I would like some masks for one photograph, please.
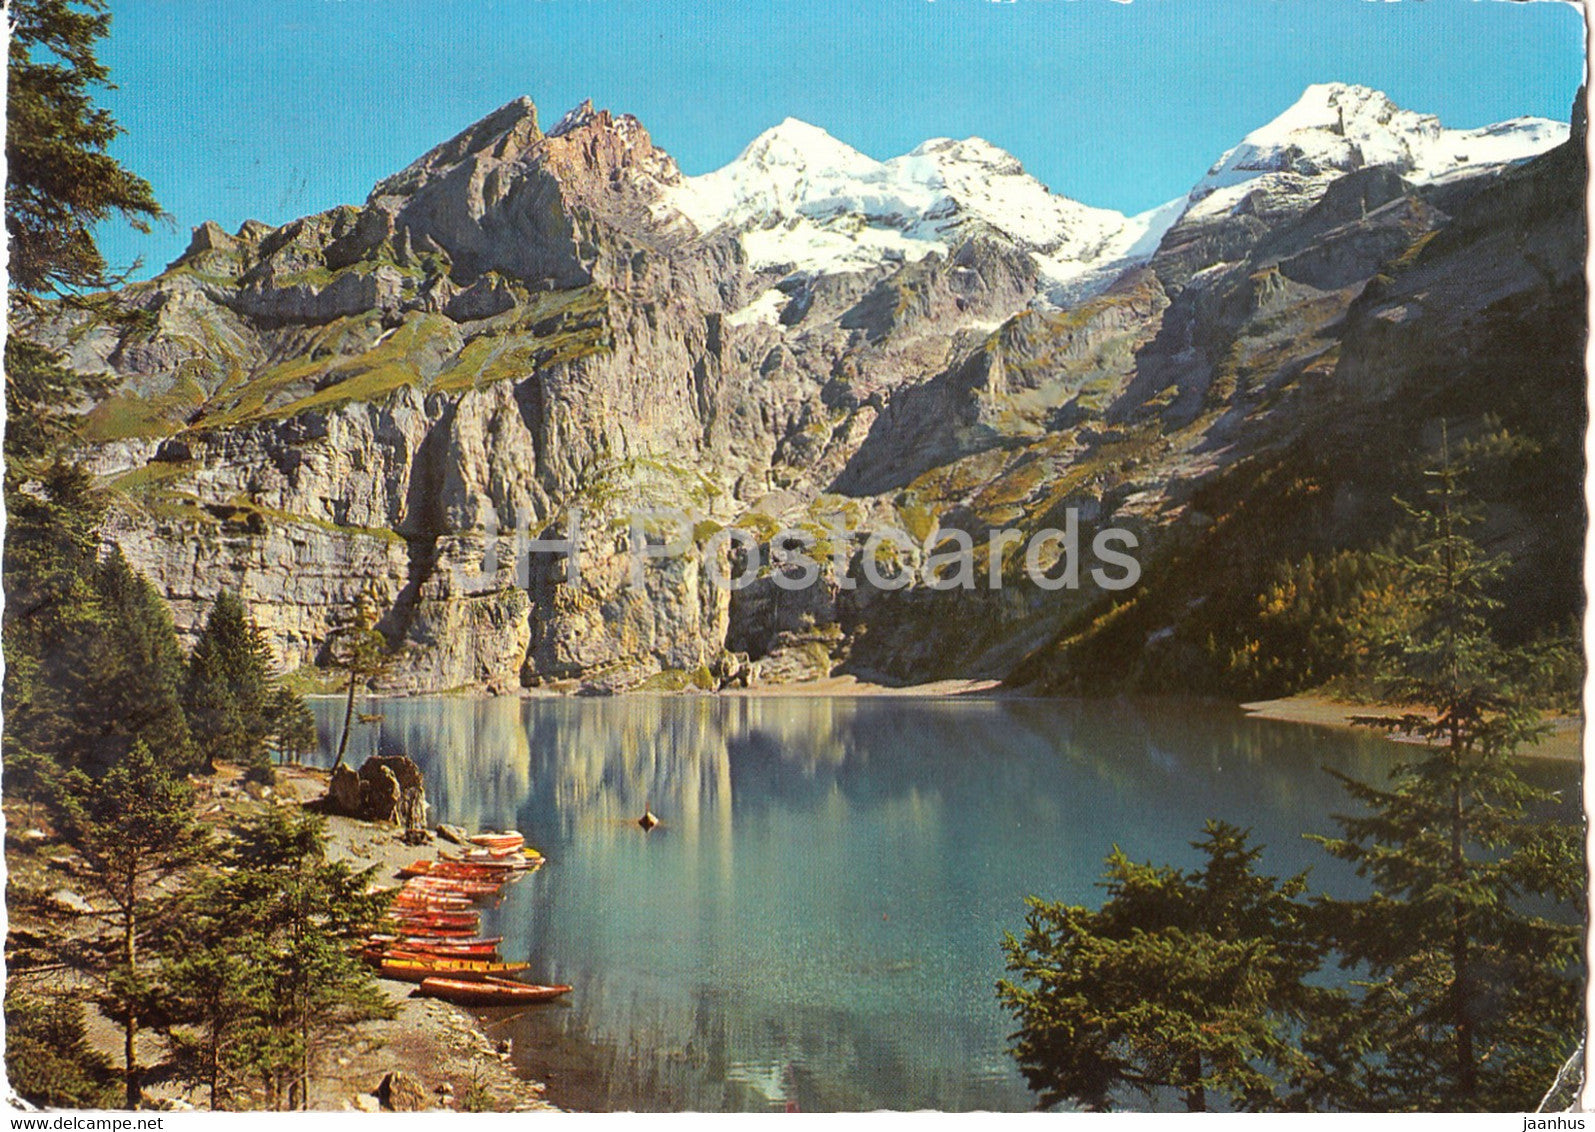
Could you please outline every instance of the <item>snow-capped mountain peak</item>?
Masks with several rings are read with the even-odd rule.
[[[813,125],[790,117],[759,135],[733,161],[715,171],[674,181],[665,190],[660,207],[684,216],[703,233],[723,227],[735,231],[752,266],[811,274],[868,270],[948,251],[969,236],[984,233],[1004,238],[1031,254],[1040,270],[1043,292],[1057,302],[1077,301],[1155,253],[1165,233],[1183,218],[1220,214],[1260,187],[1288,201],[1311,202],[1337,177],[1370,165],[1392,166],[1411,182],[1433,181],[1474,167],[1522,160],[1566,140],[1567,124],[1525,117],[1473,130],[1446,129],[1436,117],[1403,109],[1377,90],[1353,84],[1325,83],[1308,86],[1293,105],[1225,153],[1186,195],[1134,217],[1089,206],[1048,190],[1009,152],[979,137],[928,139],[900,156],[878,161]]]
[[[1053,193],[1028,174],[1015,156],[981,138],[933,138],[888,161],[877,161],[812,125],[790,118],[759,135],[734,161],[711,173],[684,179],[669,192],[668,203],[704,232],[724,225],[740,229],[742,243],[755,267],[786,266],[809,273],[877,267],[883,259],[912,260],[947,250],[967,234],[987,229],[1038,252],[1073,261],[1103,246],[1127,221],[1117,212],[1089,207]]]
[[[731,165],[746,168],[789,168],[825,171],[850,171],[864,176],[878,167],[879,163],[833,136],[823,129],[790,116],[776,126],[764,131],[749,144]]]
[[[1311,84],[1293,105],[1269,123],[1253,131],[1220,158],[1190,192],[1192,202],[1270,174],[1290,174],[1307,178],[1335,176],[1368,166],[1387,164],[1412,181],[1429,181],[1469,166],[1514,161],[1535,155],[1567,138],[1568,125],[1544,119],[1522,118],[1474,130],[1445,129],[1437,117],[1402,109],[1381,92],[1350,83]]]

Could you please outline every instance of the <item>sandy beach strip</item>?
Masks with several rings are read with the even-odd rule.
[[[1377,731],[1352,723],[1353,717],[1361,717],[1399,714],[1403,709],[1387,705],[1351,703],[1308,693],[1282,698],[1241,704],[1242,711],[1257,718],[1359,731],[1375,735]],[[1523,748],[1519,753],[1522,757],[1581,761],[1583,748],[1583,719],[1576,717],[1560,717],[1547,720],[1554,730],[1536,745]]]

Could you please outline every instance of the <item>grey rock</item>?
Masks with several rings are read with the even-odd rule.
[[[1417,366],[1380,367],[1380,357],[1442,355],[1501,311],[1547,303],[1551,288],[1573,283],[1568,223],[1544,209],[1545,175],[1494,170],[1414,189],[1400,165],[1367,169],[1357,153],[1329,169],[1281,160],[1235,208],[1181,219],[1151,259],[1062,311],[1047,308],[1032,250],[987,229],[964,231],[945,255],[817,276],[753,270],[732,234],[699,231],[667,205],[680,171],[635,119],[583,106],[545,135],[530,101],[514,101],[376,185],[367,199],[272,228],[251,221],[233,235],[206,223],[169,271],[120,293],[152,326],[137,331],[72,310],[24,328],[116,386],[117,411],[137,424],[84,450],[89,467],[121,490],[104,535],[168,598],[179,633],[191,645],[220,589],[242,593],[283,670],[325,663],[328,632],[360,593],[374,594],[397,661],[385,692],[544,687],[612,692],[651,682],[696,687],[803,679],[844,667],[896,679],[1007,673],[1081,607],[1081,595],[1027,590],[875,593],[842,585],[858,564],[828,565],[814,591],[791,596],[765,577],[733,596],[705,579],[714,529],[739,524],[767,543],[781,524],[848,524],[966,530],[978,544],[1006,525],[1034,531],[1074,507],[1094,525],[1130,525],[1151,556],[1201,485],[1254,455],[1300,439],[1306,390],[1366,407],[1425,383]],[[629,514],[642,507],[684,509],[694,520],[684,551],[631,584]],[[568,584],[551,554],[517,560],[516,526],[555,539],[579,510],[583,540],[580,584]],[[406,825],[424,826],[424,799],[372,771],[362,787]],[[748,314],[773,289],[773,320]]]

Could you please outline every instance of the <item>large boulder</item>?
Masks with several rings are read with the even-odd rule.
[[[364,773],[370,764],[362,768],[363,800],[365,815],[369,820],[386,821],[398,821],[402,792],[398,779],[390,769],[385,766],[379,767],[369,776]]]
[[[324,804],[329,811],[370,821],[397,822],[408,828],[424,828],[427,807],[423,777],[417,764],[406,756],[372,756],[356,771],[347,767],[339,767],[333,772]]]
[[[328,808],[335,812],[357,817],[361,810],[362,781],[353,768],[342,764],[333,771],[329,782],[327,796]]]

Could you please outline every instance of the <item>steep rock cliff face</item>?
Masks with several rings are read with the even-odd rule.
[[[1583,175],[1570,146],[1515,166],[1566,134],[1553,123],[1523,122],[1461,138],[1357,88],[1322,88],[1221,159],[1185,200],[1129,220],[1052,195],[986,142],[934,142],[880,164],[801,124],[779,126],[719,174],[686,179],[635,119],[579,106],[545,134],[528,99],[502,108],[376,186],[367,201],[271,228],[201,226],[178,262],[118,298],[146,315],[137,330],[66,311],[30,329],[81,368],[114,376],[116,392],[87,413],[85,456],[120,501],[108,534],[170,599],[181,632],[193,634],[220,588],[241,591],[287,667],[319,663],[332,620],[363,591],[380,602],[399,689],[712,685],[729,678],[799,679],[844,667],[893,679],[1032,672],[1101,594],[1040,589],[1023,578],[1022,552],[993,536],[1078,524],[1083,545],[1107,525],[1133,530],[1153,571],[1163,544],[1205,521],[1193,498],[1260,455],[1322,435],[1325,423],[1447,381],[1441,359],[1468,358],[1479,389],[1546,347],[1521,335],[1578,288],[1579,213],[1563,199]],[[913,566],[937,529],[967,534],[979,574],[971,588],[880,590],[860,581],[862,550],[845,531],[903,531],[890,557]],[[782,589],[768,542],[784,527],[805,533],[822,568],[813,588]],[[705,570],[746,565],[714,536],[733,523],[757,537],[763,567],[735,592],[710,584]],[[574,522],[582,534],[579,581],[555,553],[527,553],[526,539],[563,539]],[[632,545],[639,538],[679,544],[632,585]],[[1553,363],[1529,384],[1572,380]],[[1536,403],[1570,404],[1562,385]]]

